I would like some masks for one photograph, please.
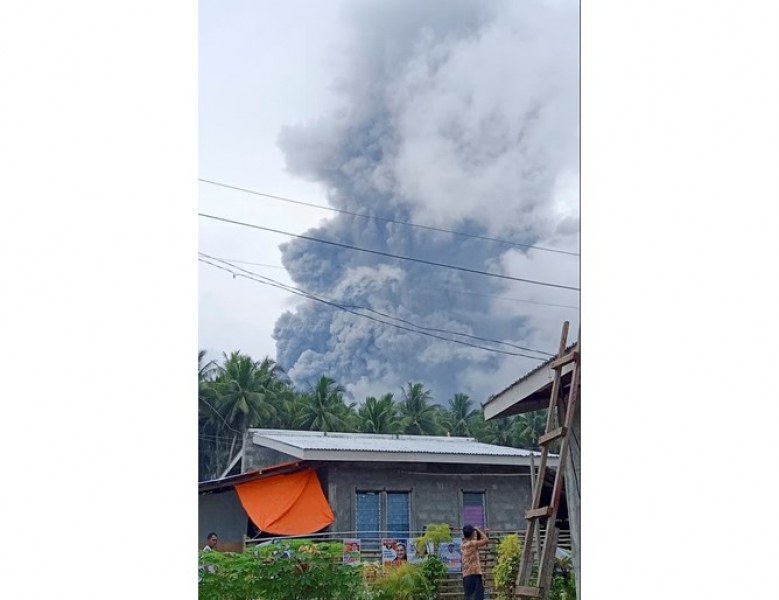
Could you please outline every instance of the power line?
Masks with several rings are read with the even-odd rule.
[[[414,289],[424,289],[432,291],[440,291],[458,294],[462,294],[483,297],[492,298],[500,300],[539,305],[562,308],[565,308],[578,310],[579,306],[570,305],[566,305],[523,299],[509,297],[461,290],[457,290],[445,287],[436,288],[424,286],[420,286]]]
[[[206,400],[202,397],[199,397],[199,401],[201,401],[207,405],[218,416],[224,423],[227,428],[240,435],[243,435],[243,433],[233,428],[225,419],[219,411],[215,408]]]
[[[456,339],[449,338],[417,329],[410,328],[363,314],[341,305],[318,297],[305,291],[296,289],[271,279],[254,274],[249,275],[231,270],[223,266],[215,264],[199,257],[199,261],[232,274],[235,277],[241,277],[252,280],[265,285],[269,285],[289,292],[333,307],[344,311],[376,322],[403,330],[450,342],[456,343],[479,349],[508,355],[517,356],[543,361],[548,359],[520,353],[491,348]],[[455,332],[451,332],[455,335],[460,335]],[[241,269],[232,265],[235,269]]]
[[[476,336],[471,334],[449,330],[423,326],[405,319],[376,310],[372,308],[359,305],[338,304],[335,300],[330,299],[329,302],[336,304],[343,308],[362,310],[368,311],[378,315],[404,323],[423,330],[456,335],[480,341],[488,342],[503,345],[530,352],[535,352],[550,357],[556,356],[555,354],[531,348],[525,347],[509,342]],[[246,273],[277,284],[283,286],[287,290],[299,292],[308,296],[313,297],[311,293],[296,287],[283,284],[277,281],[236,266],[231,264],[228,260],[210,256],[199,251],[200,255],[212,260],[216,260]]]
[[[206,179],[199,178],[199,181],[224,188],[235,190],[271,199],[334,212],[367,219],[380,221],[433,231],[453,234],[459,236],[489,241],[501,244],[527,248],[541,251],[557,253],[579,257],[580,253],[551,248],[542,247],[532,244],[524,244],[492,237],[466,233],[447,229],[413,223],[409,221],[400,221],[389,218],[365,214],[307,202],[261,192]]]
[[[521,350],[542,354],[551,357],[557,356],[554,354],[517,345],[513,343],[476,336],[470,334],[443,329],[428,327],[417,324],[398,317],[386,314],[368,307],[349,305],[343,305],[346,307],[364,310],[414,326],[424,330],[445,333],[462,336],[472,339],[509,346]]]
[[[414,289],[469,295],[514,302],[525,303],[546,306],[578,310],[580,308],[575,305],[566,305],[546,302],[533,300],[516,298],[484,293],[472,292],[464,290],[458,290],[448,287],[442,286],[436,287],[422,286],[418,286]],[[240,264],[246,264],[256,266],[279,269],[285,269],[285,267],[278,265],[272,265],[247,261],[218,257],[212,257],[216,260]]]
[[[224,259],[224,260],[239,264],[246,264],[254,266],[258,266],[262,267],[278,269],[285,269],[285,267],[280,265],[274,265],[241,260],[231,259]]]
[[[207,214],[198,212],[199,216],[219,221],[256,229],[280,234],[316,242],[397,259],[405,260],[414,262],[492,277],[507,280],[576,291],[580,291],[580,288],[547,282],[527,279],[472,269],[465,267],[436,262],[418,258],[402,256],[375,250],[367,249],[341,243],[288,232]]]

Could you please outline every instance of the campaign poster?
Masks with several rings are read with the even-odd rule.
[[[428,542],[426,545],[421,547],[418,553],[417,548],[418,542],[420,538],[412,538],[408,540],[407,556],[409,563],[418,564],[422,562],[427,556],[433,552],[433,546],[432,542]]]
[[[408,559],[408,539],[384,538],[382,541],[382,562],[384,566],[398,566],[404,564]]]
[[[343,564],[350,565],[359,563],[361,559],[361,540],[359,539],[350,538],[350,539],[343,539],[344,548],[343,553]]]
[[[439,557],[447,568],[448,572],[452,573],[461,572],[462,568],[462,561],[461,550],[462,538],[454,538],[450,543],[442,543],[439,547]]]

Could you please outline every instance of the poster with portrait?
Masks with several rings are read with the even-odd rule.
[[[448,572],[452,573],[461,572],[462,568],[462,559],[461,552],[462,538],[453,538],[451,542],[447,543],[442,543],[439,547],[439,557],[447,568]]]
[[[408,562],[414,564],[420,564],[428,555],[433,553],[433,546],[432,542],[429,542],[420,549],[420,552],[417,551],[417,546],[420,538],[409,538],[408,543],[407,552]]]
[[[351,565],[359,563],[361,559],[361,539],[350,538],[343,540],[344,547],[343,554],[343,564]]]
[[[384,538],[382,541],[382,562],[384,566],[398,566],[407,562],[408,558],[408,540],[396,538]]]

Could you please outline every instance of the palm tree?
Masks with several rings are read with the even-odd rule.
[[[544,409],[525,413],[517,417],[515,425],[516,438],[517,446],[525,448],[536,448],[538,445],[538,438],[545,433],[548,410]]]
[[[488,422],[484,420],[483,410],[479,410],[475,416],[471,424],[473,435],[481,442],[505,446],[514,446],[514,418],[504,418],[492,420]]]
[[[229,448],[217,448],[216,459],[217,467],[214,472],[216,476],[220,476],[222,471],[234,458],[247,429],[269,423],[275,416],[277,411],[269,387],[268,368],[262,368],[263,363],[254,361],[248,356],[236,351],[228,355],[223,352],[223,363],[217,367],[215,379],[209,385],[213,397],[204,399],[209,416],[208,420],[214,425],[217,441],[229,440]]]
[[[436,408],[428,402],[432,399],[431,390],[424,390],[422,383],[409,383],[402,390],[403,399],[399,406],[399,410],[403,432],[407,434],[424,435],[433,435],[441,432],[441,428],[438,423]]]
[[[472,435],[472,423],[480,411],[472,407],[473,404],[468,395],[461,393],[457,393],[448,401],[448,409],[444,414],[444,420],[443,424],[452,435],[459,436],[468,436]]]
[[[199,350],[198,355],[198,367],[199,371],[198,376],[198,381],[201,383],[213,381],[213,377],[216,371],[216,365],[215,361],[211,360],[206,363],[203,362],[208,351],[204,350]]]
[[[255,362],[248,356],[236,351],[228,355],[224,353],[224,363],[219,368],[214,386],[219,397],[219,406],[220,412],[233,429],[244,431],[250,427],[255,427],[272,418],[275,414],[276,410],[269,398],[267,372],[260,369],[261,363]]]
[[[365,433],[387,434],[399,433],[401,428],[400,420],[398,419],[397,408],[394,402],[392,393],[386,393],[378,399],[374,397],[368,397],[358,411],[359,421],[358,430]]]
[[[273,395],[277,409],[276,416],[269,425],[272,427],[282,429],[295,429],[299,427],[303,417],[303,410],[305,403],[303,395],[299,393],[289,384],[285,382],[277,382],[274,387]]]
[[[348,428],[349,414],[354,405],[345,405],[343,396],[345,389],[341,386],[336,384],[334,380],[322,375],[315,385],[304,395],[300,424],[304,429],[328,432],[344,431]]]

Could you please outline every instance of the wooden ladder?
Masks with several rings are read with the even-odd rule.
[[[533,500],[531,508],[525,514],[528,524],[524,541],[519,572],[517,576],[514,592],[517,598],[542,598],[551,585],[558,531],[556,522],[564,481],[563,474],[568,453],[569,433],[578,398],[580,375],[580,343],[578,339],[574,346],[566,353],[569,324],[566,320],[563,325],[558,354],[550,363],[550,369],[554,370],[554,375],[545,433],[537,440],[542,449],[538,473],[533,488]],[[540,506],[541,496],[550,444],[559,438],[561,441],[558,464],[555,475],[551,503],[547,506]],[[573,363],[572,375],[567,401],[564,405],[560,404],[562,371],[568,363]],[[540,529],[540,519],[547,519],[542,548],[537,548],[534,543],[534,537]],[[540,550],[537,575],[535,584],[531,581],[533,572],[534,554]]]

